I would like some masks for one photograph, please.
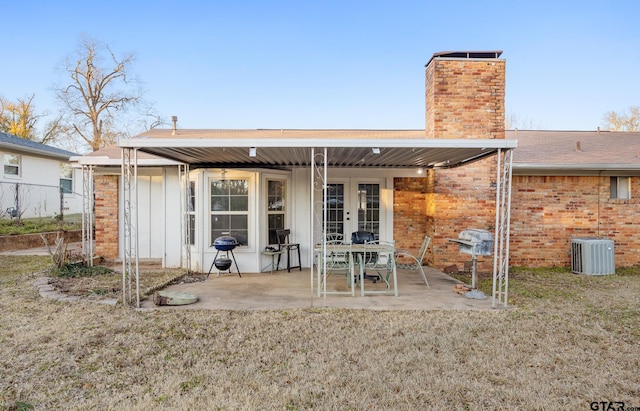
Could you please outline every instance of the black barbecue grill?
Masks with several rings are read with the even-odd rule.
[[[241,276],[233,251],[239,244],[237,240],[233,237],[228,235],[225,235],[218,237],[214,240],[213,245],[217,251],[207,277],[209,276],[214,265],[218,270],[218,276],[222,270],[231,272],[232,263],[234,263],[239,277]],[[225,253],[224,256],[219,256],[221,251]],[[229,253],[231,254],[231,258],[229,258]]]

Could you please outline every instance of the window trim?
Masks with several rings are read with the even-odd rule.
[[[59,184],[62,191],[63,195],[73,194],[73,170],[72,166],[68,163],[60,162],[60,171]],[[62,184],[63,181],[67,181],[71,184],[69,188],[64,187]],[[67,177],[63,175],[63,171],[67,171],[68,170],[71,177]]]
[[[609,198],[613,200],[617,199],[622,200],[628,200],[632,198],[631,185],[631,177],[627,176],[610,176],[610,194]],[[621,198],[621,191],[626,192],[626,196]],[[624,190],[619,189],[624,186]]]
[[[18,178],[22,177],[22,155],[9,153],[4,153],[3,164],[4,165],[3,172],[5,177],[12,178]],[[11,158],[17,158],[17,164],[9,164],[7,160]],[[7,173],[7,167],[13,167],[16,169],[16,173]]]
[[[197,219],[197,214],[196,212],[198,208],[197,185],[197,179],[189,179],[188,183],[187,200],[187,208],[186,212],[187,216],[187,224],[193,225],[193,230],[189,226],[188,233],[190,237],[187,240],[189,246],[197,246],[197,228],[198,228],[196,223]]]
[[[217,171],[209,174],[206,179],[206,193],[207,197],[206,204],[207,209],[206,212],[208,223],[206,237],[208,240],[208,249],[216,249],[213,245],[214,238],[212,236],[212,219],[214,215],[247,215],[247,244],[237,246],[236,250],[250,250],[256,248],[254,243],[256,228],[254,227],[255,193],[255,177],[253,173],[230,171],[221,172]],[[247,200],[248,204],[247,211],[213,211],[211,204],[211,185],[213,181],[220,181],[223,180],[247,180]]]
[[[288,203],[288,195],[289,183],[287,177],[281,177],[267,176],[265,180],[266,182],[266,190],[264,198],[266,213],[266,222],[265,220],[266,228],[266,244],[270,245],[277,244],[270,241],[269,234],[269,230],[270,216],[275,215],[282,215],[283,229],[287,227]],[[278,182],[283,184],[282,200],[283,204],[282,210],[275,210],[273,211],[269,210],[269,182]]]

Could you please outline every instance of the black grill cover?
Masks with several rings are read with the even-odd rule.
[[[358,232],[353,232],[351,238],[351,242],[354,244],[363,244],[366,242],[375,241],[375,236],[372,232],[362,231],[356,231]]]

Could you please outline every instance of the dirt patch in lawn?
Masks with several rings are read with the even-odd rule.
[[[115,267],[104,267],[109,269],[109,271],[94,275],[78,275],[73,277],[49,275],[48,283],[55,288],[55,290],[65,295],[90,299],[109,299],[122,297],[122,273]],[[184,270],[177,270],[164,269],[157,267],[152,267],[140,271],[139,276],[140,289],[143,296],[147,296],[159,289],[166,287],[167,285],[200,281],[206,278],[206,274],[193,273],[185,274]]]

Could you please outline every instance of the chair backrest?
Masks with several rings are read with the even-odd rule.
[[[364,242],[364,250],[363,261],[366,266],[372,266],[385,265],[391,262],[394,257],[395,251],[395,241],[390,242],[386,241],[373,240]],[[380,251],[382,246],[386,251]]]
[[[426,254],[428,247],[430,243],[431,239],[429,236],[425,236],[425,237],[422,244],[417,256],[416,257],[419,262],[419,264],[422,264],[422,262]]]
[[[340,240],[331,240],[326,242],[327,246],[331,246],[331,250],[327,254],[328,260],[331,264],[335,264],[348,263],[351,251],[351,244],[346,244]]]
[[[326,236],[326,240],[327,242],[332,241],[338,241],[343,242],[344,240],[344,235],[340,233],[327,233]]]
[[[276,230],[276,234],[278,243],[280,245],[284,244],[289,243],[290,229],[284,229],[280,230]]]

